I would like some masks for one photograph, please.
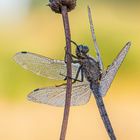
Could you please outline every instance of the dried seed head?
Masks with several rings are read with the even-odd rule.
[[[75,8],[76,4],[76,0],[49,0],[50,3],[47,5],[50,6],[50,7],[53,11],[57,13],[61,13],[61,8],[62,6],[66,6],[67,7],[67,11],[69,12]]]

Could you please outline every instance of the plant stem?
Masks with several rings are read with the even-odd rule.
[[[65,33],[66,45],[66,50],[65,54],[66,52],[67,68],[67,77],[72,77],[72,71],[71,64],[71,60],[69,55],[67,55],[68,53],[71,54],[71,41],[70,43],[71,37],[69,23],[67,8],[66,6],[62,6],[61,9],[63,21]],[[72,82],[73,81],[69,78],[67,78],[67,82],[66,95],[65,105],[64,112],[63,120],[61,129],[60,140],[65,140],[66,132],[67,130],[68,120],[70,108],[71,98]]]
[[[99,60],[99,65],[102,71],[104,69],[103,64],[100,53],[96,39],[96,37],[93,24],[91,12],[89,5],[88,8],[88,14],[90,26],[92,36],[94,45],[96,51],[98,62]]]

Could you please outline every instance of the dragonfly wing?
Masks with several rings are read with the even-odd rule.
[[[40,76],[46,77],[52,79],[56,79],[61,80],[65,78],[66,74],[66,65],[64,61],[51,59],[40,55],[28,52],[21,52],[17,53],[14,57],[14,60],[25,69],[30,71]],[[75,75],[77,72],[79,65],[80,64],[72,64],[72,77],[75,77]],[[79,78],[80,80],[80,77]]]
[[[130,48],[131,44],[129,41],[120,52],[116,58],[113,62],[107,69],[105,72],[106,73],[103,73],[100,83],[100,87],[99,87],[101,95],[104,96],[107,92],[117,72],[125,57],[128,52],[129,48]]]
[[[35,102],[51,105],[56,106],[60,106],[60,107],[65,105],[66,88],[66,86],[62,86],[58,87],[49,87],[37,89],[31,92],[28,96],[28,100]],[[89,100],[91,93],[88,83],[82,82],[83,83],[77,82],[75,85],[74,83],[72,89],[71,102],[71,106],[75,106],[82,105],[86,104]]]

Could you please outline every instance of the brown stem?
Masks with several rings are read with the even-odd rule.
[[[65,140],[66,132],[67,130],[68,120],[70,108],[71,98],[72,82],[73,81],[69,78],[67,78],[67,82],[66,95],[65,105],[64,112],[63,120],[61,129],[60,140]],[[70,43],[71,38],[70,31],[69,22],[67,8],[66,6],[62,6],[61,9],[63,21],[65,33],[66,43],[66,49],[67,53],[66,54],[68,54],[68,53],[71,54],[71,41]],[[67,77],[72,77],[71,61],[70,56],[68,55],[66,55],[67,63]]]

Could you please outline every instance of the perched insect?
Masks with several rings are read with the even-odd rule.
[[[87,56],[88,48],[89,47],[81,45],[77,45],[76,51],[76,55],[78,56],[73,57],[78,59],[73,61],[75,62],[73,63],[72,64],[72,79],[73,79],[78,82],[73,84],[71,106],[86,104],[89,100],[91,92],[90,88],[95,91],[94,85],[95,87],[97,86],[99,91],[98,96],[104,96],[107,92],[117,72],[119,67],[124,59],[130,47],[131,43],[129,41],[125,46],[120,52],[116,58],[113,62],[106,70],[102,70],[100,66],[101,66],[101,61],[98,60],[88,55]],[[14,56],[14,60],[24,68],[40,76],[46,77],[51,79],[62,80],[65,78],[66,74],[66,64],[64,61],[51,59],[40,55],[28,52],[19,52]],[[64,106],[65,100],[65,91],[66,87],[64,84],[63,86],[53,87],[40,88],[35,90],[28,95],[29,100],[41,103],[57,106]],[[84,77],[85,75],[86,79],[85,81]],[[78,79],[74,77],[78,77],[79,81]]]
[[[86,46],[74,44],[77,46],[76,51],[76,56],[69,54],[77,60],[73,60],[72,67],[72,80],[73,78],[75,83],[74,83],[72,87],[71,107],[72,106],[81,105],[85,104],[89,101],[92,91],[94,95],[100,112],[102,117],[106,124],[106,130],[107,128],[110,132],[111,131],[110,126],[111,125],[106,112],[102,98],[107,92],[118,70],[128,51],[130,47],[131,43],[129,41],[120,52],[116,58],[110,66],[105,70],[102,69],[102,62],[100,57],[99,56],[100,59],[96,59],[88,55],[87,55],[89,48]],[[24,68],[38,75],[52,79],[54,79],[61,80],[65,78],[66,74],[66,63],[63,61],[59,60],[55,60],[36,54],[28,52],[19,52],[14,56],[14,60]],[[33,91],[28,95],[28,100],[35,102],[47,104],[55,106],[64,106],[65,102],[65,99],[66,87],[64,84],[63,86],[59,86],[40,88]],[[85,76],[86,80],[84,78]],[[81,83],[80,81],[81,78]]]
[[[87,46],[81,45],[77,45],[74,41],[70,41],[76,45],[76,56],[69,54],[67,55],[70,55],[72,60],[72,77],[68,77],[74,80],[73,83],[72,87],[71,100],[71,106],[81,105],[86,104],[89,100],[92,92],[94,96],[102,119],[104,123],[106,129],[109,135],[111,140],[116,140],[113,130],[104,105],[102,97],[105,96],[117,72],[127,53],[132,43],[128,42],[122,49],[116,58],[110,66],[105,70],[104,69],[102,61],[99,50],[97,44],[93,26],[91,16],[90,9],[88,9],[89,15],[90,25],[93,37],[94,44],[97,55],[95,59],[87,54],[89,50]],[[14,60],[24,68],[38,75],[52,79],[61,80],[62,80],[67,78],[66,73],[66,62],[67,60],[64,61],[51,59],[40,55],[28,52],[19,52],[14,56]],[[28,100],[35,102],[51,105],[56,106],[64,106],[65,104],[66,84],[61,84],[63,85],[50,87],[40,88],[33,91],[28,95]]]

